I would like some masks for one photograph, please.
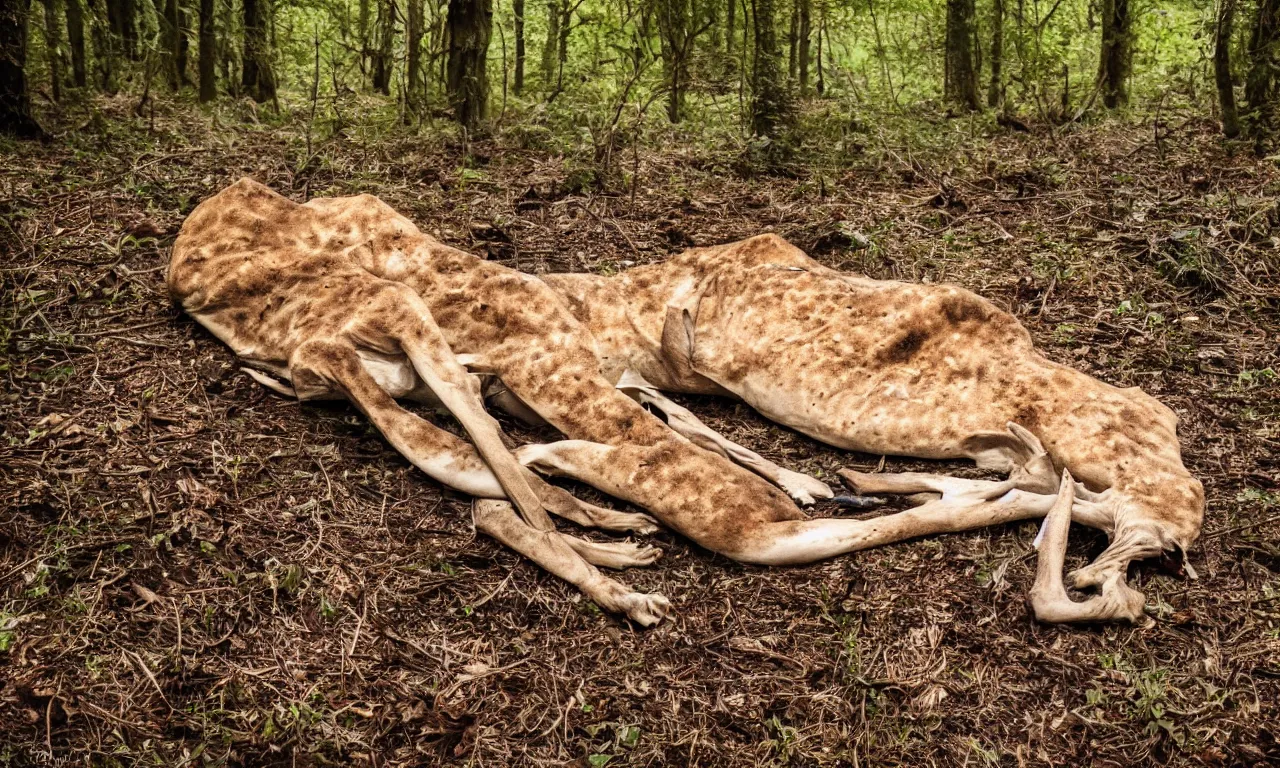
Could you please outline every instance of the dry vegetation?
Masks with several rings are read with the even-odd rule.
[[[1085,765],[1273,765],[1280,760],[1280,425],[1276,245],[1280,177],[1273,164],[1224,148],[1210,126],[1191,119],[1164,128],[1108,126],[949,141],[946,151],[916,152],[868,135],[864,154],[818,174],[745,178],[732,148],[640,153],[638,189],[606,194],[581,188],[581,161],[495,142],[470,145],[351,129],[306,151],[305,121],[263,128],[224,110],[222,122],[161,102],[152,120],[137,120],[117,101],[100,120],[50,146],[0,145],[0,235],[6,249],[0,305],[0,765],[52,764],[47,755],[98,764],[233,765]],[[680,249],[776,229],[829,264],[882,277],[959,281],[1017,312],[1050,357],[1155,394],[1179,413],[1186,459],[1209,493],[1205,533],[1189,557],[1201,578],[1190,582],[1173,563],[1143,563],[1131,576],[1149,598],[1149,626],[1037,626],[1022,603],[1034,569],[1031,523],[901,544],[799,569],[743,567],[660,533],[665,559],[625,578],[674,600],[674,620],[642,632],[584,602],[574,590],[470,529],[468,501],[416,473],[348,406],[298,406],[270,394],[237,371],[229,351],[170,305],[162,281],[169,248],[185,214],[200,200],[247,173],[293,197],[373,192],[448,242],[528,270],[612,270]],[[881,457],[843,454],[773,425],[733,402],[687,399],[715,427],[784,464],[830,478],[839,466],[875,467]],[[1101,536],[1076,528],[1069,558],[1077,565],[1102,549]],[[519,440],[548,439],[511,426]],[[968,132],[959,121],[933,130]]]

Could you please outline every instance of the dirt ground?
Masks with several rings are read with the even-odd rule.
[[[164,104],[145,120],[117,101],[49,146],[0,144],[0,349],[0,765],[612,765],[798,766],[1280,765],[1280,391],[1277,166],[1222,144],[1208,124],[1173,116],[1157,135],[1149,123],[966,138],[964,125],[927,153],[872,134],[861,154],[817,173],[747,177],[730,148],[642,152],[638,187],[604,194],[583,186],[582,161],[500,139],[470,145],[356,128],[307,149],[304,120],[271,126]],[[699,245],[776,230],[830,265],[886,278],[961,282],[1016,312],[1047,355],[1120,385],[1139,385],[1178,411],[1186,462],[1208,490],[1204,534],[1189,556],[1197,581],[1169,562],[1135,565],[1130,580],[1149,597],[1147,626],[1058,627],[1036,624],[1023,601],[1033,576],[1033,523],[914,541],[802,568],[743,567],[663,532],[652,537],[666,556],[622,578],[674,601],[672,620],[643,631],[586,603],[573,589],[471,529],[468,498],[442,489],[410,467],[349,406],[300,406],[269,393],[238,371],[230,351],[171,306],[162,282],[169,248],[185,214],[204,198],[246,173],[293,197],[372,192],[448,242],[529,271],[614,270]],[[785,465],[832,479],[839,466],[874,468],[882,457],[842,453],[776,426],[731,401],[683,399],[717,429]],[[1075,527],[1067,565],[1079,565],[1106,545],[1101,535]],[[551,438],[507,425],[520,442]],[[888,458],[888,469],[922,468],[922,463]]]

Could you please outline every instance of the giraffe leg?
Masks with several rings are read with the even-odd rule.
[[[834,496],[830,486],[808,475],[785,469],[742,446],[729,440],[709,427],[690,411],[669,399],[636,372],[628,369],[621,376],[617,388],[644,405],[652,405],[663,413],[669,426],[678,433],[700,447],[720,454],[753,471],[781,488],[798,503],[811,506],[817,499],[828,499]]]
[[[294,355],[290,371],[304,390],[336,390],[342,392],[367,416],[394,447],[412,463],[438,482],[474,496],[497,499],[506,498],[506,493],[496,476],[471,444],[404,409],[380,387],[362,364],[353,346],[337,341],[304,343]],[[608,530],[650,533],[658,529],[656,522],[648,515],[619,512],[584,502],[521,467],[526,482],[537,495],[542,506],[551,513],[579,524]]]
[[[731,550],[722,553],[739,561],[768,565],[797,565],[922,536],[963,531],[1020,520],[1044,517],[1056,497],[1013,490],[993,499],[974,498],[942,498],[905,511],[868,519],[832,518],[768,523],[743,532]]]
[[[423,300],[409,288],[397,283],[386,283],[387,289],[357,310],[346,330],[351,341],[381,351],[404,352],[417,375],[464,428],[509,498],[528,522],[541,530],[551,530],[553,526],[542,503],[529,484],[528,478],[503,442],[497,422],[484,410],[478,378],[467,372],[446,342]]]
[[[561,538],[578,554],[593,565],[619,570],[632,567],[649,565],[661,558],[662,550],[651,546],[628,541],[603,543],[591,541],[560,533]]]
[[[606,610],[623,614],[644,627],[658,623],[670,609],[669,601],[661,595],[639,593],[603,575],[580,555],[562,534],[534,529],[517,516],[508,502],[490,500],[476,500],[473,510],[476,527],[535,562],[549,572],[577,586],[583,594]]]
[[[443,484],[472,495],[484,497],[505,497],[505,492],[490,469],[471,445],[403,408],[381,388],[363,366],[354,346],[350,342],[330,339],[309,341],[299,346],[290,360],[290,377],[301,399],[309,399],[307,391],[337,391],[342,393],[365,414],[396,450],[422,471]]]

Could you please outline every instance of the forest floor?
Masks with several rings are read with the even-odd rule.
[[[1276,259],[1280,170],[1242,148],[1225,147],[1207,122],[1175,116],[1154,135],[1150,123],[969,136],[963,120],[932,127],[962,137],[932,152],[870,134],[845,162],[785,175],[748,175],[733,148],[681,144],[626,156],[640,183],[608,194],[583,186],[583,161],[498,138],[471,144],[353,128],[308,147],[305,118],[268,125],[165,103],[141,120],[121,101],[100,104],[106,119],[70,118],[52,145],[0,145],[0,235],[9,253],[0,268],[0,765],[50,765],[64,757],[96,764],[235,765],[912,765],[1273,765],[1280,761],[1280,292]],[[471,528],[468,499],[422,477],[346,405],[300,406],[271,394],[239,372],[230,351],[170,304],[163,272],[182,218],[200,201],[245,174],[295,198],[372,192],[447,242],[529,271],[614,270],[680,250],[776,230],[827,264],[877,277],[960,282],[1017,313],[1047,355],[1119,385],[1138,385],[1178,411],[1186,462],[1208,491],[1204,534],[1188,556],[1200,579],[1190,580],[1172,563],[1141,563],[1130,578],[1149,598],[1147,625],[1068,627],[1036,624],[1023,603],[1033,577],[1035,522],[913,541],[801,568],[744,567],[660,532],[663,560],[623,578],[674,601],[671,620],[644,631],[600,611],[574,590]],[[784,465],[831,479],[838,467],[874,468],[883,458],[839,452],[767,422],[743,405],[707,398],[683,399],[715,428]],[[1079,565],[1106,545],[1101,534],[1074,528],[1068,565]],[[922,468],[925,463],[889,458],[888,469]],[[507,425],[522,442],[550,438]]]

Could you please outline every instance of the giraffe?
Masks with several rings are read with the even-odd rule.
[[[570,476],[637,505],[702,546],[743,562],[778,565],[803,563],[904,539],[1024,519],[1047,518],[1032,609],[1046,621],[1138,619],[1145,600],[1123,581],[1128,560],[1170,547],[1186,548],[1198,533],[1204,492],[1180,465],[1172,413],[1149,398],[1130,397],[1156,433],[1129,452],[1167,458],[1169,440],[1178,470],[1167,489],[1195,513],[1160,517],[1098,478],[1113,446],[1071,454],[1072,435],[1054,437],[1047,452],[1037,436],[1058,422],[1103,445],[1121,407],[1103,383],[1040,359],[1017,322],[967,291],[873,282],[824,269],[775,236],[676,257],[665,267],[636,268],[617,282],[586,275],[534,278],[442,245],[373,196],[321,199],[298,205],[243,179],[191,235],[207,251],[231,252],[223,268],[234,269],[237,248],[269,263],[274,250],[326,255],[322,267],[277,263],[276,302],[314,304],[321,286],[358,317],[343,328],[378,325],[384,337],[346,331],[353,378],[357,367],[389,403],[436,389],[388,321],[405,310],[364,299],[355,307],[345,283],[371,280],[412,309],[411,316],[431,318],[458,366],[496,381],[493,403],[516,415],[549,423],[570,439],[515,449],[517,460],[544,473]],[[463,441],[431,444],[432,464],[377,420],[347,382],[269,359],[218,322],[238,327],[262,320],[202,294],[200,268],[176,288],[171,268],[170,286],[188,311],[238,352],[265,385],[302,399],[339,394],[354,399],[399,450],[439,480],[485,498],[475,504],[476,525],[592,595],[602,589],[591,561],[607,559],[574,537],[556,533],[537,502],[522,504],[482,449],[480,457]],[[832,495],[826,485],[796,473],[784,478],[760,458],[714,433],[662,395],[660,390],[737,395],[770,417],[840,447],[939,458],[962,456],[1010,474],[1003,482],[963,480],[935,475],[866,475],[845,471],[844,478],[868,493],[931,492],[938,496],[911,510],[869,519],[806,519],[793,500]],[[1069,600],[1059,572],[1066,541],[1063,515],[1109,530],[1114,539],[1106,554],[1075,576],[1077,586],[1099,586],[1102,594],[1081,604]],[[663,618],[667,600],[618,588],[598,602],[647,625]],[[573,500],[548,503],[552,486],[538,486],[545,508],[581,523],[598,524],[610,513]],[[803,274],[828,283],[747,285],[735,280]],[[614,565],[642,564],[654,555],[638,548],[608,551]],[[1062,405],[1074,396],[1103,400],[1080,414]],[[220,223],[251,232],[229,242],[215,231]],[[960,358],[943,354],[947,338],[965,351]],[[440,466],[468,468],[470,485]],[[1058,397],[1040,397],[1031,384],[1046,384]],[[473,407],[480,387],[466,377]],[[662,412],[665,422],[648,413],[642,402]],[[521,519],[502,498],[516,500]],[[976,410],[984,418],[955,419]]]
[[[946,519],[1047,517],[1037,541],[1042,553],[1031,607],[1047,621],[1138,620],[1145,598],[1124,583],[1129,562],[1171,551],[1185,553],[1200,534],[1205,504],[1203,485],[1183,467],[1174,412],[1137,388],[1117,388],[1042,357],[1017,319],[983,298],[956,286],[879,281],[825,267],[776,234],[767,234],[724,245],[691,249],[656,264],[635,267],[612,276],[556,274],[542,276],[591,334],[603,373],[641,389],[649,399],[670,392],[727,395],[741,399],[768,418],[835,447],[865,453],[935,459],[971,459],[981,468],[1011,473],[1005,482],[975,481],[921,473],[869,474],[842,469],[842,478],[863,493],[931,494],[933,498],[900,518],[913,536],[939,530]],[[1067,536],[1066,519],[1105,530],[1111,544],[1093,563],[1071,574],[1074,587],[1100,591],[1080,604],[1068,598],[1060,573]],[[838,548],[829,540],[778,544],[799,559]]]

